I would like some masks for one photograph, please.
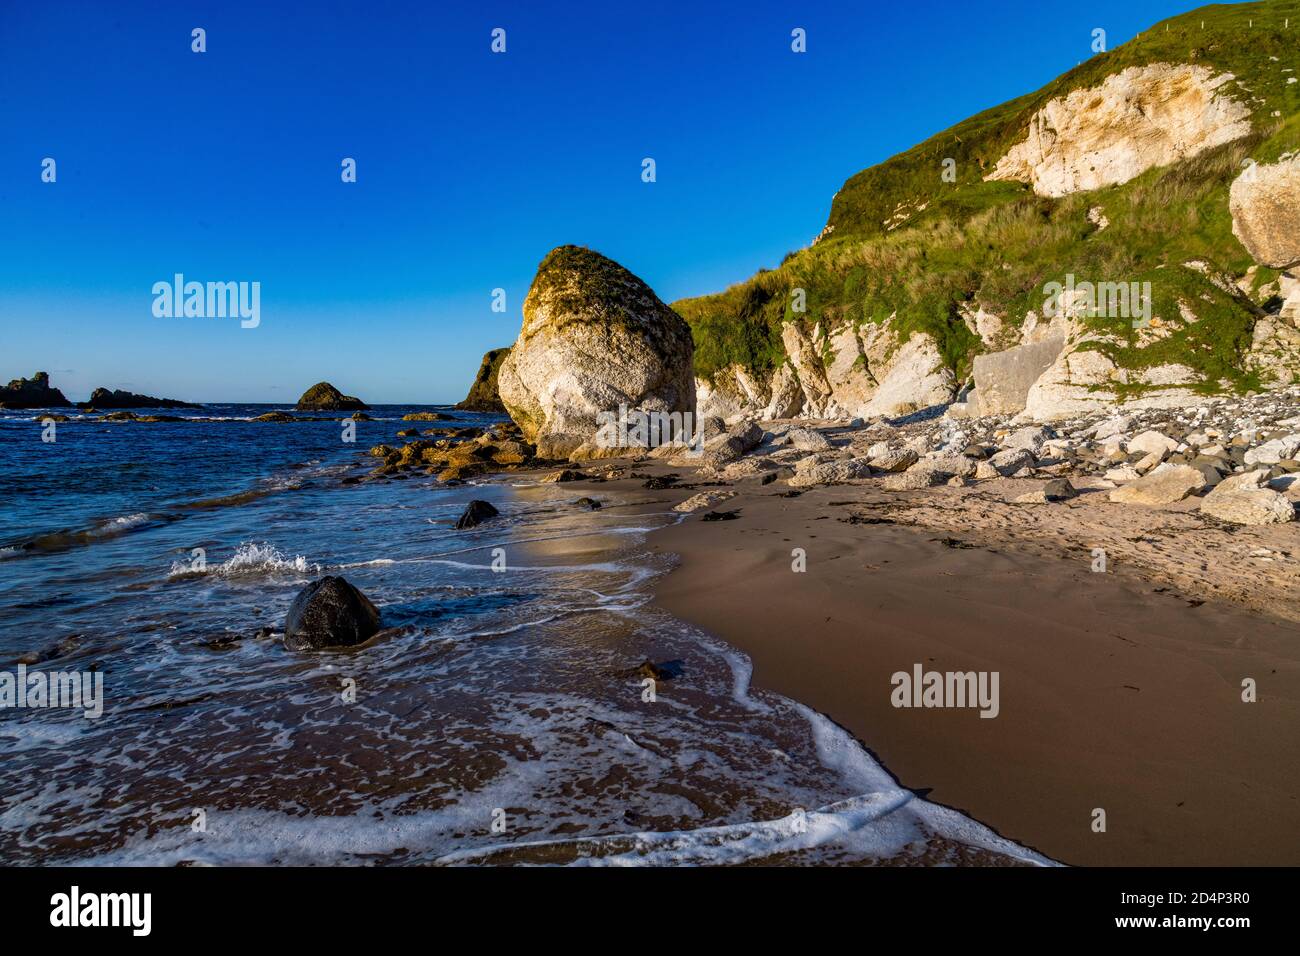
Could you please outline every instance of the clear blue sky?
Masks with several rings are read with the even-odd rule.
[[[44,368],[74,401],[101,385],[199,401],[290,401],[320,378],[372,402],[451,402],[462,397],[484,351],[515,340],[523,297],[539,260],[556,244],[582,243],[614,258],[649,282],[665,301],[720,290],[809,242],[825,222],[832,196],[847,177],[978,111],[1037,88],[1090,55],[1091,30],[1104,27],[1112,47],[1193,3],[1169,0],[873,2],[623,2],[438,3],[434,0],[277,3],[273,0],[34,2],[0,0],[0,382]],[[178,272],[190,279],[261,282],[261,326],[245,330],[234,319],[154,318],[150,287]],[[341,158],[357,159],[358,183],[340,182]],[[507,29],[507,53],[489,52],[492,28]],[[790,52],[792,28],[807,29],[808,53]],[[193,27],[207,29],[207,53],[190,52]],[[40,182],[44,157],[57,160],[57,183]],[[656,159],[658,182],[641,182],[642,158]],[[490,311],[494,287],[507,289],[507,313]]]

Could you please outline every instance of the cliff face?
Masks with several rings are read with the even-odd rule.
[[[506,409],[499,396],[498,381],[500,367],[510,352],[510,347],[489,350],[484,356],[477,374],[465,399],[454,407],[463,410],[504,413]]]
[[[1066,96],[1052,99],[1031,118],[1026,139],[1012,148],[986,178],[992,180],[1016,180],[1030,184],[1039,196],[1057,197],[1129,182],[1149,169],[1182,161],[1251,133],[1250,107],[1224,90],[1236,78],[1228,73],[1216,75],[1206,66],[1159,64],[1129,68],[1108,77],[1098,86],[1075,90]]]
[[[1165,407],[1292,382],[1300,375],[1300,331],[1292,318],[1300,309],[1292,250],[1300,211],[1300,45],[1294,41],[1300,2],[1210,6],[1156,25],[1129,43],[1091,59],[1037,92],[985,112],[847,181],[833,199],[828,225],[810,246],[722,293],[674,303],[694,333],[701,410],[724,414],[893,415],[958,399],[958,412],[1054,417],[1117,403],[1133,407]]]

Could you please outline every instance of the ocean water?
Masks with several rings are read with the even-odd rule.
[[[380,407],[347,444],[339,421],[274,424],[247,421],[271,406],[215,406],[169,414],[220,420],[171,423],[60,422],[54,443],[44,442],[33,412],[0,412],[0,669],[103,675],[103,716],[56,708],[0,709],[0,862],[8,864],[498,864],[625,865],[775,863],[1044,864],[1050,861],[902,788],[839,726],[797,703],[752,686],[744,655],[651,606],[648,587],[671,568],[645,548],[646,534],[680,517],[654,491],[595,493],[605,506],[594,513],[573,506],[582,493],[517,472],[449,488],[420,472],[404,480],[342,483],[374,466],[364,449],[394,439],[406,408]],[[295,593],[322,574],[342,574],[381,607],[386,630],[361,649],[329,653],[288,652],[277,635]],[[503,517],[468,532],[452,523],[472,497],[493,501]],[[649,659],[675,673],[649,698],[637,667]],[[491,415],[455,413],[466,424],[496,421]]]

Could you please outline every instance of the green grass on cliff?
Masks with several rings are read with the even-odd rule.
[[[1232,234],[1227,191],[1248,157],[1265,163],[1300,147],[1300,83],[1287,84],[1287,78],[1300,75],[1300,0],[1271,2],[1208,6],[1156,25],[1129,43],[1091,59],[1037,92],[984,112],[848,180],[833,202],[826,239],[787,257],[781,265],[715,295],[679,301],[673,307],[690,323],[696,341],[696,372],[706,379],[732,363],[763,373],[785,361],[780,328],[789,320],[827,331],[844,323],[880,322],[895,314],[899,332],[926,331],[935,337],[948,364],[962,378],[982,345],[960,317],[960,308],[982,306],[1017,326],[1030,309],[1041,311],[1044,285],[1073,273],[1079,281],[1151,281],[1156,313],[1177,331],[1143,349],[1128,322],[1096,319],[1098,330],[1122,341],[1101,346],[1123,367],[1137,369],[1173,361],[1194,367],[1217,387],[1241,389],[1258,385],[1239,365],[1257,312],[1250,301],[1221,292],[1207,277],[1182,267],[1189,260],[1203,260],[1214,271],[1241,275],[1253,262]],[[1121,69],[1158,62],[1205,64],[1239,78],[1227,91],[1252,107],[1255,134],[1171,167],[1151,170],[1127,184],[1055,199],[1037,197],[1026,184],[982,181],[1001,156],[1024,138],[1029,118],[1050,99],[1097,84]],[[1181,328],[1179,302],[1191,303],[1200,321]],[[1101,206],[1111,225],[1100,231],[1087,218],[1091,207]],[[942,162],[949,156],[957,161],[957,182],[942,182]],[[805,289],[807,310],[800,316],[791,309],[793,289]],[[891,230],[886,226],[901,206],[911,217]]]

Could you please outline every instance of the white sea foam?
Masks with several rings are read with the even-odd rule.
[[[318,564],[310,563],[307,558],[301,555],[290,557],[268,543],[245,543],[240,545],[235,554],[222,563],[208,566],[202,570],[196,567],[193,561],[183,560],[173,562],[168,577],[179,577],[209,574],[224,577],[254,574],[281,573],[318,574],[322,567]]]
[[[115,535],[147,523],[153,519],[149,514],[142,512],[118,517],[102,522],[88,533],[88,536],[94,537]]]

